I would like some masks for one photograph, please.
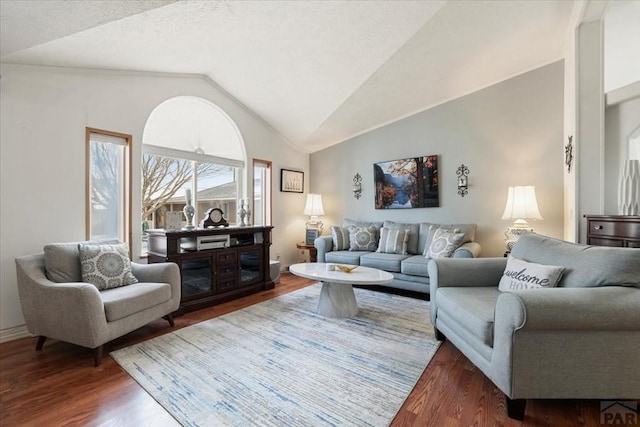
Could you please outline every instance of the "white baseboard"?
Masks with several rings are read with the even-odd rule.
[[[14,327],[0,330],[0,343],[11,341],[22,338],[34,336],[28,331],[26,324]]]

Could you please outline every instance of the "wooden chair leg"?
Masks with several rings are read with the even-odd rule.
[[[508,416],[513,419],[521,421],[525,420],[524,419],[525,410],[526,404],[526,399],[511,399],[505,396],[506,397],[506,401]]]
[[[169,315],[163,316],[163,319],[167,320],[171,327],[174,327],[175,325],[173,318],[171,314],[167,314]]]
[[[102,358],[103,349],[103,345],[100,346],[94,349],[94,367],[96,367],[100,366]]]
[[[37,344],[36,345],[36,349],[37,351],[41,350],[43,346],[45,341],[46,341],[47,337],[43,336],[38,336]]]

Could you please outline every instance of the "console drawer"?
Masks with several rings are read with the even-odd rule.
[[[640,237],[640,224],[631,222],[596,221],[589,221],[589,234],[593,236],[622,236],[626,237],[635,236]]]
[[[640,244],[640,216],[601,215],[584,215],[587,219],[587,244],[602,246],[628,247],[637,248]]]

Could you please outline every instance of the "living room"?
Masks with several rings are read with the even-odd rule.
[[[213,102],[231,118],[242,135],[248,164],[253,159],[271,160],[273,166],[271,259],[279,258],[283,269],[297,262],[306,219],[302,213],[307,193],[323,194],[325,227],[345,220],[478,224],[476,239],[482,245],[482,257],[501,257],[504,251],[504,230],[510,223],[501,219],[509,186],[534,185],[543,220],[533,223],[536,232],[556,238],[586,243],[585,214],[617,214],[618,177],[627,135],[638,126],[640,92],[638,63],[619,62],[630,55],[624,44],[610,56],[604,51],[598,40],[604,40],[604,50],[617,34],[607,37],[607,30],[633,31],[608,22],[627,22],[622,18],[637,16],[637,2],[558,2],[546,24],[563,24],[562,28],[536,27],[535,37],[557,37],[546,41],[552,46],[528,63],[510,49],[534,49],[528,45],[496,46],[478,53],[446,74],[430,75],[422,62],[409,71],[401,55],[421,51],[412,44],[449,32],[417,23],[358,86],[352,82],[344,107],[334,101],[332,110],[322,110],[322,85],[293,109],[311,110],[316,107],[325,113],[313,136],[302,142],[283,136],[275,119],[267,119],[234,97],[224,84],[204,75],[196,65],[188,72],[169,64],[166,69],[139,70],[144,56],[130,69],[65,64],[57,56],[73,56],[74,43],[46,50],[46,44],[68,35],[63,27],[55,37],[38,39],[41,21],[33,20],[32,35],[15,33],[14,51],[5,51],[4,42],[10,40],[3,23],[3,49],[1,66],[2,238],[0,243],[0,342],[24,339],[28,336],[17,290],[14,258],[41,251],[45,244],[85,239],[85,132],[88,126],[132,135],[132,159],[142,158],[142,143],[149,114],[166,99],[192,95]],[[440,207],[391,210],[374,209],[373,163],[410,157],[439,155]],[[305,175],[304,193],[278,192],[280,169],[300,170]],[[469,168],[467,195],[458,195],[456,170],[462,163]],[[430,11],[446,27],[447,14],[464,2],[438,2],[443,9]],[[132,253],[136,262],[142,252],[142,230],[132,227]],[[133,168],[133,206],[140,206],[140,170]],[[427,105],[415,99],[424,95],[422,85],[442,89]],[[353,197],[353,175],[362,175],[362,198]],[[564,155],[571,136],[575,152],[570,172]],[[496,75],[487,71],[493,61],[502,64]],[[12,2],[2,0],[4,20]],[[618,102],[605,109],[605,94]],[[406,93],[406,100],[398,100],[390,92]],[[384,67],[403,67],[404,72],[396,74]],[[425,51],[425,58],[444,51]],[[455,97],[444,86],[455,86]],[[606,80],[613,68],[616,80]],[[294,123],[305,116],[287,118]]]

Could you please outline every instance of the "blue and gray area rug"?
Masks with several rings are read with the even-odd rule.
[[[113,358],[183,426],[385,426],[390,423],[424,370],[438,347],[430,322],[427,301],[359,289],[355,289],[360,311],[353,319],[328,319],[315,314],[321,285],[314,285],[111,353]]]

